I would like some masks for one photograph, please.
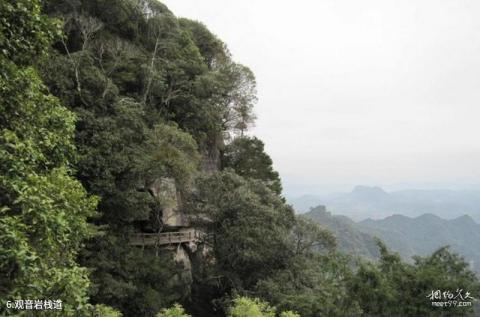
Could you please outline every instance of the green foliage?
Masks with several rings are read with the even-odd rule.
[[[330,316],[357,316],[360,311],[357,304],[348,297],[347,281],[350,275],[348,260],[334,253],[335,240],[332,234],[311,221],[301,217],[295,218],[291,210],[280,197],[265,186],[264,182],[251,179],[245,179],[228,171],[199,177],[196,184],[197,191],[190,196],[188,202],[188,209],[194,211],[192,218],[197,220],[197,225],[203,225],[207,231],[214,235],[213,254],[215,261],[197,281],[205,289],[211,288],[213,282],[219,293],[236,291],[242,293],[253,292],[283,310],[297,311],[303,316],[316,316],[321,313]],[[216,277],[212,282],[211,276]]]
[[[303,217],[297,217],[291,230],[289,247],[293,253],[286,266],[260,279],[255,287],[255,293],[273,304],[280,309],[297,311],[303,316],[316,316],[320,315],[333,316],[358,316],[359,310],[355,301],[347,297],[347,282],[350,275],[349,262],[347,258],[335,252],[335,239],[331,233],[313,222]]]
[[[132,232],[164,227],[153,222],[161,211],[161,205],[148,192],[149,186],[160,177],[174,178],[179,194],[188,191],[203,158],[203,165],[218,166],[219,149],[223,144],[223,133],[232,129],[237,118],[251,121],[251,106],[255,97],[253,74],[231,60],[224,44],[213,36],[208,30],[185,20],[180,21],[164,6],[156,1],[112,0],[74,1],[66,0],[49,0],[45,6],[48,13],[60,18],[64,23],[65,36],[56,42],[50,59],[42,61],[39,66],[44,79],[51,91],[78,115],[75,140],[80,156],[76,165],[77,175],[89,192],[102,197],[98,208],[101,215],[93,221],[105,228],[105,234],[89,242],[82,255],[82,262],[93,269],[93,301],[108,304],[125,312],[150,315],[188,295],[190,289],[180,277],[178,283],[165,283],[180,271],[169,260],[172,254],[140,253],[128,244],[128,237]],[[119,254],[127,260],[118,260]]]
[[[350,296],[347,288],[350,275],[350,271],[348,259],[338,254],[332,253],[326,256],[315,255],[294,257],[286,268],[278,271],[270,276],[263,279],[257,283],[256,294],[267,300],[280,309],[285,310],[293,310],[297,312],[302,316],[311,317],[320,315],[331,316],[359,316],[361,311],[359,309],[355,297]]]
[[[128,237],[130,233],[153,217],[153,213],[158,209],[158,203],[146,190],[153,180],[163,177],[171,177],[175,179],[180,190],[186,189],[196,171],[198,163],[198,156],[194,139],[173,125],[159,123],[150,130],[143,118],[144,114],[140,105],[132,100],[123,100],[110,115],[97,117],[87,112],[81,112],[83,119],[77,133],[83,155],[79,165],[79,176],[94,193],[102,196],[100,207],[102,215],[98,222],[109,226],[106,236],[100,237],[88,243],[88,249],[82,258],[87,266],[96,268],[92,276],[96,284],[94,300],[119,308],[125,313],[141,313],[145,315],[152,315],[163,307],[181,299],[189,291],[189,286],[178,283],[165,283],[176,275],[180,269],[170,262],[171,253],[157,255],[154,253],[140,252],[134,247],[128,245]],[[122,261],[117,259],[122,254]]]
[[[0,294],[2,298],[57,297],[65,302],[64,316],[93,314],[101,316],[146,316],[188,316],[181,306],[172,304],[180,302],[197,315],[222,315],[222,305],[236,294],[253,294],[260,298],[237,297],[224,313],[232,317],[275,316],[278,308],[282,317],[313,316],[433,316],[435,312],[426,300],[429,290],[462,287],[478,293],[478,282],[463,260],[443,248],[427,258],[417,258],[415,264],[406,264],[380,244],[380,263],[361,263],[355,268],[349,258],[335,251],[336,241],[330,232],[302,217],[297,217],[280,196],[282,190],[279,176],[259,139],[245,136],[245,131],[254,121],[253,107],[256,101],[255,75],[246,67],[234,62],[225,45],[201,23],[177,18],[163,5],[153,0],[50,0],[44,5],[47,12],[63,21],[65,36],[56,38],[55,23],[39,14],[39,1],[3,1],[0,5],[0,185]],[[149,186],[159,178],[174,178],[182,209],[189,211],[193,222],[207,233],[199,251],[192,253],[194,282],[184,274],[184,268],[173,261],[172,250],[152,248],[141,249],[128,245],[131,233],[156,228],[151,219],[160,214],[162,206],[148,192]],[[96,235],[83,247],[82,241],[94,233],[86,218],[103,228],[102,235]],[[72,176],[73,166],[77,177],[89,193],[100,196],[99,215],[94,214],[96,202]],[[32,60],[39,60],[38,68],[48,89],[29,66]],[[40,56],[55,37],[56,41],[48,59]],[[446,316],[471,313],[466,310],[444,310]],[[91,269],[91,284],[86,270],[75,262],[81,250],[81,264]],[[87,303],[87,288],[91,289],[92,306]],[[68,111],[48,90],[76,114]],[[199,174],[202,168],[214,173]]]
[[[47,50],[52,39],[59,34],[59,29],[53,20],[47,18],[40,13],[41,9],[40,1],[22,0],[17,0],[13,1],[8,0],[0,2],[0,58],[10,60],[19,65],[27,65],[31,63],[32,59],[42,54]]]
[[[275,317],[275,309],[269,306],[268,303],[262,301],[258,299],[252,299],[245,297],[238,297],[234,299],[233,304],[229,310],[228,317]]]
[[[198,48],[203,58],[209,69],[213,69],[227,62],[230,57],[230,55],[225,46],[225,44],[209,31],[205,25],[200,22],[190,20],[184,18],[180,18],[179,21],[180,26],[189,33],[195,44]]]
[[[165,250],[157,250],[153,247],[143,250],[129,246],[127,240],[112,234],[94,240],[85,255],[85,265],[96,268],[92,275],[92,280],[97,282],[92,298],[93,302],[101,302],[122,311],[127,316],[133,315],[140,316],[153,316],[164,307],[168,307],[174,303],[183,299],[188,293],[191,281],[186,279],[181,275],[185,269],[174,263],[173,258],[173,251]]]
[[[93,309],[93,316],[91,317],[122,317],[123,315],[118,311],[108,306],[100,304],[101,305],[95,305]]]
[[[371,263],[363,263],[359,268],[351,282],[351,291],[356,297],[361,306],[362,310],[366,316],[378,316],[385,313],[385,314],[392,313],[392,309],[396,311],[398,307],[393,306],[396,295],[394,292],[395,291],[389,283],[386,276],[382,275],[379,269]]]
[[[80,316],[88,313],[87,293],[90,283],[86,269],[75,263],[84,239],[94,234],[94,229],[87,222],[87,218],[94,215],[97,199],[89,196],[79,182],[72,178],[70,166],[76,154],[73,139],[75,116],[49,94],[34,70],[27,63],[43,52],[52,36],[52,23],[39,13],[40,6],[38,1],[5,1],[0,4],[2,24],[0,41],[2,48],[0,59],[0,162],[0,297],[8,299],[48,298],[62,300],[64,304],[63,316]]]
[[[222,159],[222,164],[224,168],[231,168],[238,174],[244,177],[258,179],[264,181],[268,186],[271,189],[278,194],[280,194],[282,189],[278,172],[274,171],[271,158],[265,152],[264,147],[264,143],[256,137],[238,137],[225,147]]]
[[[158,124],[148,136],[142,149],[143,153],[139,158],[139,162],[136,164],[136,168],[141,168],[147,183],[161,177],[174,178],[179,187],[185,189],[189,187],[199,167],[200,156],[197,151],[197,144],[190,134],[184,132],[173,125]]]
[[[171,308],[167,309],[163,309],[161,312],[156,315],[156,317],[191,317],[190,315],[186,314],[183,308],[183,307],[178,304],[176,304]]]
[[[276,308],[271,306],[267,302],[260,300],[262,299],[245,297],[237,296],[233,301],[232,305],[229,307],[227,315],[229,317],[274,317],[278,315],[280,317],[301,317],[300,315],[294,312],[290,311],[286,311],[276,314]]]
[[[409,264],[402,262],[398,254],[391,253],[380,240],[378,243],[381,254],[380,262],[376,265],[366,263],[362,263],[351,280],[350,289],[352,296],[356,296],[365,316],[439,316],[472,316],[472,307],[447,307],[443,308],[432,306],[431,301],[428,297],[431,292],[436,290],[447,291],[454,293],[458,290],[468,291],[472,294],[478,294],[480,285],[478,279],[462,258],[452,253],[446,248],[442,248],[425,258],[417,257],[414,264]]]
[[[148,219],[151,204],[154,200],[146,193],[138,190],[144,187],[144,173],[137,165],[141,154],[141,145],[147,138],[148,129],[143,120],[144,114],[140,105],[131,99],[121,100],[111,106],[110,114],[99,114],[86,110],[78,110],[79,118],[76,139],[81,156],[77,166],[77,175],[89,191],[103,198],[98,208],[102,213],[102,220],[112,226],[118,227],[130,223],[136,219]]]
[[[290,311],[285,311],[287,312],[282,312],[280,315],[280,317],[301,317],[300,315],[294,312]]]
[[[297,311],[303,316],[316,316],[320,315],[333,316],[358,316],[360,311],[354,299],[348,297],[347,282],[351,276],[349,258],[335,252],[335,239],[331,233],[313,222],[303,217],[297,217],[291,233],[291,241],[289,247],[293,250],[293,255],[285,267],[265,276],[256,283],[255,293],[273,304],[280,309]]]
[[[215,236],[213,249],[215,256],[216,269],[223,276],[222,280],[230,287],[237,289],[252,287],[260,277],[270,274],[272,270],[284,267],[293,253],[289,243],[289,235],[295,220],[292,209],[283,203],[282,199],[266,187],[261,181],[247,180],[231,172],[223,172],[200,177],[197,181],[197,191],[189,198],[188,209],[201,220],[207,218],[211,220],[206,223],[207,229]]]
[[[305,217],[300,216],[296,218],[296,222],[293,231],[293,235],[295,247],[295,254],[302,254],[309,251],[313,249],[317,251],[331,251],[335,249],[336,245],[336,240],[333,234],[329,231],[310,219]]]
[[[82,158],[78,164],[78,176],[90,191],[102,197],[100,210],[106,223],[130,222],[148,218],[151,200],[137,191],[150,175],[146,175],[150,170],[173,175],[181,186],[189,183],[197,159],[190,149],[181,155],[173,153],[172,146],[167,151],[172,157],[158,158],[161,148],[151,149],[159,142],[158,133],[174,133],[154,126],[175,122],[180,131],[191,133],[205,161],[212,161],[212,166],[218,165],[218,152],[223,143],[223,132],[234,128],[233,122],[240,118],[252,118],[251,107],[255,98],[253,74],[246,68],[232,62],[224,44],[201,25],[184,19],[179,21],[162,5],[154,1],[108,0],[83,1],[53,0],[45,5],[50,14],[60,17],[65,23],[66,38],[58,43],[52,59],[41,63],[42,73],[50,89],[78,114],[77,143]],[[184,140],[192,146],[192,141]]]

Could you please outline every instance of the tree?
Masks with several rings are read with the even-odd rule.
[[[0,298],[19,299],[48,298],[62,300],[64,305],[62,316],[76,316],[87,315],[89,309],[87,292],[90,285],[87,270],[77,264],[76,259],[85,238],[92,236],[96,230],[87,223],[87,218],[94,216],[97,199],[88,195],[82,185],[72,177],[71,165],[75,159],[74,132],[75,116],[50,95],[32,67],[32,62],[45,53],[51,40],[58,32],[55,22],[40,14],[40,1],[2,1],[0,8],[0,93],[0,187]]]
[[[196,190],[187,200],[187,208],[194,213],[190,216],[195,223],[213,235],[212,253],[214,260],[201,275],[194,277],[199,289],[210,290],[211,296],[237,293],[242,294],[255,294],[284,311],[297,311],[303,316],[316,316],[320,313],[330,316],[356,316],[359,311],[358,305],[348,297],[347,281],[350,273],[348,261],[334,252],[335,240],[331,233],[315,224],[300,217],[295,218],[290,207],[261,181],[252,179],[245,179],[229,171],[202,176],[196,182]],[[202,293],[194,296],[206,296],[206,291]],[[211,297],[204,301],[213,301]]]
[[[228,62],[231,58],[230,54],[224,43],[208,30],[206,26],[202,23],[184,18],[179,18],[178,20],[181,27],[188,32],[190,36],[193,40],[209,69],[214,70]]]
[[[251,289],[261,277],[268,276],[276,269],[284,268],[293,252],[289,244],[289,236],[295,221],[293,211],[279,196],[274,193],[260,181],[245,179],[231,172],[222,172],[200,177],[196,183],[197,190],[187,200],[188,209],[193,213],[193,220],[198,219],[197,224],[213,234],[214,238],[213,250],[215,259],[215,268],[222,284],[228,289]]]
[[[0,5],[0,15],[2,22],[0,25],[0,55],[2,58],[2,64],[9,61],[19,66],[27,66],[31,65],[33,59],[38,57],[45,53],[54,37],[59,35],[59,29],[54,20],[49,19],[40,13],[41,9],[39,1],[31,1],[21,0],[19,1],[3,1]]]
[[[235,172],[243,177],[257,179],[264,181],[271,190],[280,195],[282,189],[279,174],[273,168],[273,163],[271,159],[264,149],[264,143],[256,137],[249,137],[245,136],[236,138],[229,144],[225,148],[223,152],[222,162],[223,168],[232,168]]]
[[[174,124],[157,124],[149,134],[144,144],[140,150],[141,155],[139,155],[136,166],[144,175],[143,177],[147,184],[155,179],[163,177],[172,178],[176,181],[177,187],[183,190],[187,190],[191,184],[198,171],[199,166],[200,156],[197,150],[197,144],[190,134],[183,132]]]
[[[335,251],[336,241],[332,233],[302,216],[297,216],[290,234],[290,241],[288,245],[293,254],[286,266],[260,279],[255,286],[254,293],[282,310],[290,310],[298,312],[303,317],[312,317],[321,315],[330,316],[359,316],[360,310],[354,298],[348,296],[348,283],[351,275],[350,266],[350,258]]]
[[[156,315],[156,317],[191,317],[190,315],[186,314],[183,308],[179,304],[175,304],[172,308],[167,309],[163,309],[161,312]]]
[[[80,156],[76,166],[77,176],[90,193],[100,196],[99,216],[91,220],[104,229],[103,235],[90,240],[81,255],[82,263],[93,270],[92,302],[112,305],[127,314],[153,315],[161,309],[183,299],[190,291],[189,279],[178,278],[183,270],[171,260],[172,252],[141,251],[128,244],[131,233],[141,230],[164,229],[158,216],[162,212],[160,202],[149,193],[149,186],[158,178],[173,178],[179,193],[188,189],[199,167],[198,134],[189,134],[209,125],[195,118],[204,114],[203,110],[193,106],[198,100],[191,88],[196,76],[207,70],[198,49],[185,31],[181,29],[175,16],[164,6],[156,1],[110,0],[79,1],[51,0],[46,7],[49,13],[64,19],[64,40],[55,44],[50,60],[41,62],[40,68],[49,88],[78,116],[75,139]]]
[[[188,306],[193,311],[197,311],[202,314],[217,315],[223,305],[218,305],[230,294],[234,292],[252,291],[259,280],[287,266],[290,258],[294,253],[291,241],[291,233],[295,220],[293,211],[283,200],[260,181],[251,179],[245,179],[230,171],[220,172],[202,175],[195,180],[195,190],[186,196],[184,209],[189,211],[189,216],[194,226],[198,227],[206,232],[208,237],[206,251],[202,264],[194,273],[194,282],[192,286],[192,304]],[[213,308],[211,302],[216,303]]]
[[[325,251],[331,251],[335,249],[336,245],[336,241],[335,237],[331,232],[324,228],[323,228],[314,221],[305,217],[297,216],[295,225],[292,231],[294,241],[293,242],[295,246],[295,254],[304,254],[314,250],[318,252]]]
[[[402,316],[401,310],[395,302],[395,298],[398,297],[397,291],[393,286],[388,277],[383,274],[373,263],[362,263],[349,283],[349,289],[351,293],[351,296],[355,296],[365,316],[382,316],[383,314],[393,316]]]
[[[229,79],[224,82],[231,83],[227,99],[228,104],[223,118],[224,126],[238,133],[242,136],[254,122],[255,116],[252,109],[257,100],[256,93],[256,81],[253,72],[247,67],[241,64],[231,63],[226,68],[225,72]]]
[[[415,276],[401,276],[397,278],[400,291],[400,298],[407,300],[409,304],[405,308],[407,314],[414,315],[436,316],[438,313],[438,307],[432,307],[431,301],[428,297],[433,291],[440,290],[450,292],[456,295],[460,289],[464,297],[467,291],[471,294],[480,294],[480,283],[477,275],[471,269],[468,264],[463,258],[449,250],[449,247],[441,247],[429,256],[423,257],[415,257],[414,262]],[[471,316],[473,313],[473,307],[451,307],[444,310],[444,316]],[[476,298],[479,295],[471,295]]]
[[[276,312],[276,308],[271,306],[267,302],[260,300],[262,299],[245,297],[237,296],[233,301],[231,306],[229,307],[227,317],[273,317],[277,316]],[[278,314],[279,317],[301,317],[300,315],[292,311],[285,311]]]
[[[275,317],[275,308],[269,306],[268,303],[262,301],[258,299],[252,299],[245,297],[238,297],[234,299],[233,304],[230,308],[228,314],[229,317]]]
[[[121,313],[114,309],[108,306],[103,305],[99,304],[101,305],[95,305],[94,308],[93,313],[93,317],[122,317],[123,315]]]
[[[290,311],[285,311],[287,312],[282,312],[280,315],[280,317],[301,317],[300,315],[294,312]]]
[[[378,264],[366,263],[360,263],[359,268],[352,277],[349,288],[351,296],[356,297],[361,308],[366,316],[377,316],[381,315],[396,316],[444,316],[471,316],[473,307],[438,307],[432,306],[432,301],[427,297],[434,291],[449,292],[454,293],[458,290],[467,291],[471,293],[478,293],[480,284],[475,274],[469,270],[468,265],[464,260],[444,247],[436,251],[432,255],[425,257],[416,257],[413,264],[404,263],[398,254],[390,252],[382,242],[378,241],[381,256]]]

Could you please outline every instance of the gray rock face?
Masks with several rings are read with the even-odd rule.
[[[181,245],[178,245],[174,257],[174,261],[179,264],[182,264],[186,272],[187,271],[191,271],[191,262],[188,254],[185,250]]]
[[[186,227],[190,225],[187,218],[181,211],[180,205],[181,201],[180,196],[176,188],[174,179],[170,178],[159,178],[152,183],[149,188],[150,193],[157,199],[162,209],[162,221],[165,226],[174,227]]]
[[[156,200],[161,211],[161,221],[166,228],[168,228],[167,233],[178,234],[195,232],[192,227],[188,217],[183,213],[181,207],[182,203],[180,193],[177,189],[174,178],[158,178],[147,188],[150,193]],[[168,283],[175,285],[180,283],[187,287],[191,286],[194,272],[200,272],[204,270],[203,263],[212,263],[214,260],[211,248],[209,247],[201,240],[184,241],[169,243],[160,247],[169,250],[172,254],[174,261],[182,268],[176,273],[171,276]],[[203,156],[203,170],[206,172],[213,172],[218,171],[220,164],[220,154],[218,150]],[[201,220],[208,221],[205,217]]]
[[[173,260],[178,264],[177,269],[174,274],[171,275],[166,284],[170,287],[180,286],[185,289],[189,289],[193,281],[192,272],[192,264],[188,254],[185,250],[181,244],[175,246],[163,247],[168,250],[173,258]]]

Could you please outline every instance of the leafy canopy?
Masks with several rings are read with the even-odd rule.
[[[74,133],[75,115],[59,103],[58,99],[50,95],[30,63],[46,51],[56,31],[51,20],[40,14],[40,1],[2,1],[0,7],[0,89],[0,186],[0,298],[12,299],[41,298],[61,299],[64,304],[63,316],[85,315],[89,309],[87,293],[90,283],[86,269],[75,262],[84,240],[95,232],[87,222],[87,218],[95,214],[97,199],[88,195],[82,185],[72,177],[71,165],[75,158]]]
[[[248,178],[258,179],[264,181],[271,190],[280,195],[282,189],[279,174],[273,168],[273,163],[270,157],[264,150],[264,144],[259,138],[243,136],[236,138],[226,146],[223,152],[222,162],[223,168],[231,168],[239,175]]]

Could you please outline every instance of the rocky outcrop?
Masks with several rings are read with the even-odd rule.
[[[192,240],[167,239],[168,243],[161,244],[162,237],[156,236],[155,233],[140,233],[141,238],[137,237],[131,241],[131,245],[151,246],[172,252],[173,260],[179,265],[179,271],[172,276],[168,283],[176,284],[181,283],[186,287],[190,285],[193,279],[193,274],[203,271],[205,263],[210,263],[212,259],[208,260],[212,255],[211,248],[204,243],[204,239],[193,235]],[[182,202],[180,193],[177,189],[174,178],[158,178],[148,187],[148,191],[157,200],[159,208],[159,218],[161,212],[161,220],[163,229],[160,235],[175,235],[184,236],[192,234],[193,229],[188,218],[182,210],[181,206]],[[218,170],[219,164],[219,153],[209,157],[204,157],[204,171],[208,170],[212,172]],[[146,235],[152,235],[152,237],[142,237]],[[151,239],[154,243],[148,243]]]
[[[149,188],[149,192],[157,199],[162,210],[162,221],[163,225],[170,227],[188,227],[190,224],[187,218],[181,210],[180,206],[181,202],[181,198],[175,184],[175,180],[171,178],[159,178],[152,183]]]

